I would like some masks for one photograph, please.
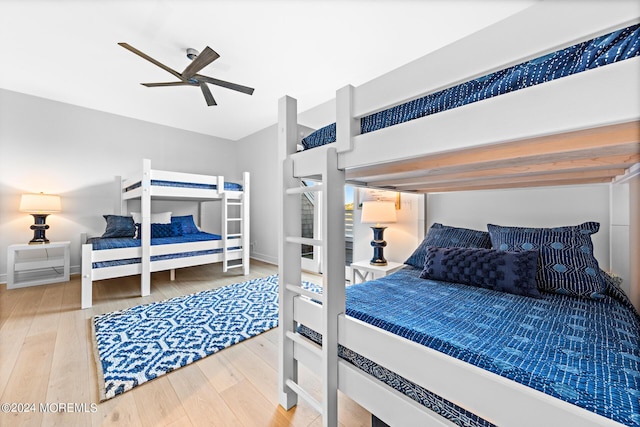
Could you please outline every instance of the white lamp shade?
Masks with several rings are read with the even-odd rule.
[[[23,194],[21,198],[20,206],[19,210],[23,212],[45,214],[59,212],[61,211],[61,203],[60,196],[56,195],[49,195],[41,193],[39,194]]]
[[[362,211],[361,222],[364,223],[377,223],[375,224],[396,222],[397,220],[395,204],[394,202],[380,201],[367,201],[362,203]]]

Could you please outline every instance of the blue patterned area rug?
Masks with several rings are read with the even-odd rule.
[[[100,401],[112,398],[146,382],[212,354],[220,350],[278,326],[278,279],[276,275],[214,289],[93,317],[92,327],[99,380],[103,380],[100,391]]]

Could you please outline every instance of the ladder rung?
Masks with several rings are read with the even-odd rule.
[[[243,204],[240,202],[227,202],[227,206],[240,206]]]
[[[323,301],[323,294],[319,294],[306,289],[296,285],[291,284],[287,284],[286,289],[298,294],[303,295],[309,298],[314,300]]]
[[[227,218],[228,223],[229,222],[234,221],[240,221],[243,219],[241,218]]]
[[[286,337],[296,343],[315,354],[315,355],[322,358],[322,351],[321,347],[300,334],[296,333],[292,331],[286,331]]]
[[[227,234],[227,238],[235,238],[242,237],[242,234],[240,233],[236,233],[234,234]]]
[[[317,246],[321,246],[323,245],[322,240],[314,239],[299,237],[286,237],[286,242],[291,243],[297,243],[306,245]]]
[[[227,265],[227,269],[229,269],[243,267],[243,264],[241,263],[239,264]]]
[[[295,194],[307,193],[314,192],[318,192],[323,190],[323,184],[315,184],[317,185],[309,186],[304,186],[294,187],[286,189],[286,194],[290,195]]]
[[[291,379],[287,379],[285,384],[299,396],[301,397],[308,403],[318,412],[321,414],[323,414],[321,404],[307,392]]]
[[[230,254],[228,253],[233,253],[242,252],[243,249],[227,249],[227,253]]]

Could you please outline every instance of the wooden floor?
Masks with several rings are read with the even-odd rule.
[[[15,413],[0,412],[0,426],[106,426],[111,425],[146,426],[322,426],[320,415],[304,402],[286,413],[277,403],[277,328],[226,349],[102,403],[98,403],[98,382],[90,333],[90,318],[95,315],[277,273],[276,266],[253,261],[250,276],[242,276],[236,269],[224,274],[219,264],[181,269],[176,272],[176,281],[169,281],[169,272],[153,273],[151,295],[143,298],[139,296],[139,276],[101,281],[94,284],[94,308],[80,310],[80,278],[77,274],[68,282],[9,290],[0,284],[0,403],[24,405],[29,412]],[[340,424],[344,426],[370,426],[370,414],[343,394],[339,397]],[[319,397],[320,380],[317,376],[301,368],[300,383]],[[319,277],[307,276],[306,280],[319,281]],[[12,409],[25,409],[15,405]]]

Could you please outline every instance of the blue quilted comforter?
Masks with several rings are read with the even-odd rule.
[[[408,266],[385,278],[347,287],[347,314],[361,320],[479,367],[630,426],[640,426],[640,319],[622,293],[611,293],[603,299],[597,300],[544,293],[542,299],[537,299],[458,284],[419,279],[420,270]],[[364,362],[350,360],[356,365]],[[620,301],[610,295],[619,295]],[[414,391],[410,395],[420,394]]]
[[[443,90],[365,117],[361,118],[361,130],[362,134],[472,103],[585,71],[640,55],[640,25],[634,25],[549,54]],[[303,148],[308,149],[336,141],[336,124],[334,123],[317,130],[302,140]]]

